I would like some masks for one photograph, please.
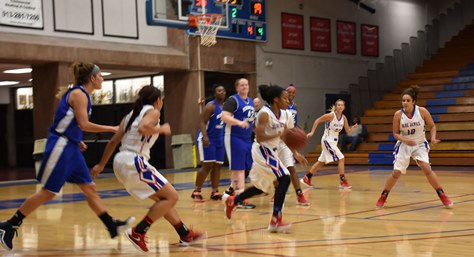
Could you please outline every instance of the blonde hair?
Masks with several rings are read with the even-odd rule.
[[[57,90],[56,97],[57,99],[61,99],[63,96],[73,85],[71,82],[69,85],[64,86],[60,86]]]
[[[343,102],[345,106],[345,101],[341,99],[337,99],[335,103],[335,104],[332,105],[330,109],[328,109],[328,111],[333,112],[337,111],[336,110],[336,106],[339,101]]]

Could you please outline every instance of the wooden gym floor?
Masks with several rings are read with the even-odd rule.
[[[194,187],[195,171],[169,171],[163,172],[175,186],[181,196],[176,208],[185,224],[206,231],[209,238],[191,247],[178,247],[178,236],[172,227],[164,220],[157,221],[148,232],[150,255],[169,256],[239,256],[391,256],[471,256],[474,249],[474,219],[472,214],[474,210],[474,168],[456,168],[434,167],[447,193],[455,204],[453,209],[445,209],[422,173],[414,166],[399,181],[390,195],[385,209],[377,210],[374,207],[386,178],[391,173],[390,167],[346,167],[347,176],[354,189],[342,192],[338,188],[338,174],[333,165],[318,173],[313,180],[318,188],[304,191],[312,205],[308,207],[296,206],[294,189],[288,193],[284,210],[284,220],[293,223],[292,232],[288,234],[271,234],[266,231],[272,209],[269,196],[255,198],[251,200],[258,208],[251,210],[236,210],[230,222],[225,219],[222,202],[212,201],[196,203],[189,197]],[[104,226],[88,207],[77,187],[66,184],[61,196],[41,207],[25,220],[14,240],[14,250],[10,252],[0,249],[0,256],[142,256],[123,235],[114,240],[109,238]],[[96,181],[104,202],[114,217],[123,218],[133,215],[140,221],[150,203],[135,201],[113,177],[106,175]],[[13,214],[24,199],[37,190],[38,185],[28,181],[5,182],[0,183],[0,219],[7,219]],[[222,173],[221,192],[228,185],[229,172],[225,169]],[[207,187],[202,190],[205,197],[209,196],[211,190]],[[301,177],[305,172],[299,171]]]

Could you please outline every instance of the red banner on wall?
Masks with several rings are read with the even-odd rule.
[[[349,54],[356,54],[356,27],[354,22],[338,21],[336,22],[337,32],[337,51],[338,53]]]
[[[312,51],[331,52],[331,30],[330,19],[313,17],[310,17],[311,49]]]
[[[379,30],[378,26],[372,25],[362,24],[361,27],[361,52],[363,56],[367,56],[378,57],[379,55]]]
[[[303,16],[299,15],[286,13],[282,13],[281,19],[282,35],[282,46],[283,48],[304,50],[304,31]]]

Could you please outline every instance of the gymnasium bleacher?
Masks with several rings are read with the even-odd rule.
[[[426,107],[430,112],[436,124],[437,130],[437,138],[442,141],[435,146],[431,146],[430,159],[432,165],[443,166],[474,166],[474,25],[469,25],[442,48],[429,60],[425,61],[421,67],[417,68],[415,72],[408,75],[408,79],[402,81],[389,93],[384,95],[382,99],[373,103],[371,108],[365,111],[364,115],[361,119],[361,123],[366,125],[370,135],[367,140],[359,145],[356,151],[344,153],[346,158],[345,163],[351,165],[355,164],[362,165],[391,165],[393,161],[392,152],[395,142],[392,132],[392,119],[395,111],[401,108],[401,92],[411,85],[420,85],[420,93],[416,104]],[[307,157],[310,162],[316,161],[321,149],[319,144],[314,152],[308,153]],[[428,130],[426,138],[430,138]]]

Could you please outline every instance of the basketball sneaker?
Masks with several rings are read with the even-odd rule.
[[[353,187],[348,183],[347,179],[343,179],[345,180],[340,180],[340,183],[339,188],[342,189],[350,189]]]
[[[188,235],[184,237],[180,237],[179,244],[181,246],[188,246],[193,243],[207,238],[207,233],[205,232],[189,229],[189,231]]]
[[[310,204],[306,199],[303,194],[302,192],[301,194],[297,195],[297,205],[305,206],[309,206]]]
[[[115,238],[119,233],[121,233],[127,229],[130,228],[131,224],[135,221],[135,217],[131,216],[130,215],[125,221],[113,219],[113,225],[109,227],[108,228],[109,233],[111,237],[111,238]]]
[[[217,191],[211,193],[210,199],[215,200],[217,201],[222,199],[222,195]]]
[[[194,201],[195,202],[204,202],[205,200],[202,196],[201,192],[199,191],[194,190],[191,196],[191,197]]]
[[[272,218],[268,227],[268,231],[272,233],[288,233],[291,229],[291,224],[282,222],[282,217],[281,215],[279,216],[272,216]]]
[[[223,192],[228,195],[235,196],[235,190],[231,187],[228,188],[228,189]]]
[[[237,208],[242,209],[252,209],[256,208],[256,205],[252,203],[250,203],[247,199],[245,200],[238,205],[237,204]]]
[[[223,201],[225,205],[225,209],[224,209],[227,219],[231,220],[231,216],[233,211],[236,206],[234,203],[235,197],[236,196],[227,195],[229,194],[224,194],[222,198],[222,202]]]
[[[444,192],[440,194],[439,197],[443,204],[446,208],[452,208],[453,204],[453,203]]]
[[[6,250],[11,251],[13,248],[13,239],[14,235],[18,236],[18,232],[17,231],[18,227],[17,226],[13,226],[7,222],[0,222],[0,243]]]
[[[379,209],[383,208],[385,204],[387,199],[387,195],[382,194],[378,200],[376,204],[376,208],[380,208]]]
[[[149,250],[146,244],[146,238],[144,234],[142,234],[136,233],[134,229],[130,228],[129,228],[124,232],[127,238],[132,244],[135,248],[141,252],[148,252]]]
[[[315,187],[311,182],[311,178],[309,178],[306,176],[304,176],[304,177],[300,179],[300,182],[306,186],[310,188],[314,188]]]

